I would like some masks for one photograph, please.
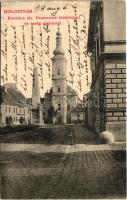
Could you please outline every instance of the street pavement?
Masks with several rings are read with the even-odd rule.
[[[102,145],[98,144],[98,139],[94,133],[81,126],[77,125],[74,133],[70,132],[63,144],[46,144],[41,141],[40,143],[23,142],[17,143],[18,142],[9,143],[9,134],[6,144],[6,140],[2,140],[1,146],[1,198],[4,199],[95,199],[105,198],[110,199],[125,199],[126,195],[126,190],[125,186],[126,180],[125,143],[120,143],[109,145]],[[12,142],[12,136],[15,140],[17,133],[10,136]]]

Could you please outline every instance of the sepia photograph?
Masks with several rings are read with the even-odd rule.
[[[28,0],[0,0],[1,15],[0,32],[0,59],[1,63],[0,68],[0,199],[102,199],[126,199],[126,1],[121,0]]]

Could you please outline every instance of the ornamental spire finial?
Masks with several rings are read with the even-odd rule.
[[[64,55],[64,52],[62,48],[62,40],[59,24],[58,26],[58,30],[56,34],[57,35],[56,40],[56,49],[54,51],[54,55]]]

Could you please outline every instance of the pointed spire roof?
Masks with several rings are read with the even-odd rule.
[[[59,26],[58,25],[58,30],[56,34],[57,35],[56,40],[56,48],[53,53],[55,56],[60,55],[64,55],[64,50],[62,48],[62,38]]]

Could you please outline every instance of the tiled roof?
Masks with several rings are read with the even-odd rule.
[[[22,107],[27,106],[28,106],[28,102],[27,104],[26,99],[24,95],[18,90],[13,89],[9,88],[6,90],[8,91],[4,90],[3,97],[3,102],[5,105],[18,106]]]

